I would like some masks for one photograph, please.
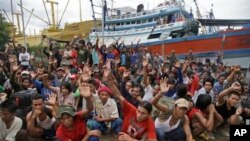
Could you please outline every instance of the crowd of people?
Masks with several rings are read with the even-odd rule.
[[[32,54],[20,44],[16,45],[10,41],[0,53],[0,141],[43,141],[47,140],[60,141],[99,141],[102,135],[110,134],[119,141],[135,141],[139,140],[152,141],[194,141],[207,141],[215,139],[214,134],[219,134],[228,138],[230,125],[250,125],[250,104],[249,93],[250,71],[243,72],[240,66],[228,66],[218,59],[214,62],[208,59],[203,63],[192,54],[192,48],[187,54],[185,60],[180,60],[175,54],[174,49],[169,55],[163,56],[156,52],[151,52],[149,48],[141,46],[140,41],[136,44],[128,46],[118,41],[108,46],[99,44],[99,39],[93,44],[79,37],[75,37],[70,43],[66,43],[62,49],[57,46],[56,42],[42,38],[43,53],[46,57],[45,61],[37,60],[37,55]]]

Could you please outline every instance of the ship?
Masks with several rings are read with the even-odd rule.
[[[96,29],[91,32],[89,36],[90,40],[95,43],[96,37],[103,38],[103,42],[108,45],[113,43],[118,40],[124,42],[124,44],[129,46],[133,43],[139,42],[139,46],[145,47],[153,53],[158,53],[164,56],[170,55],[173,51],[180,59],[184,59],[187,54],[191,49],[194,56],[204,60],[207,58],[215,59],[219,56],[223,57],[223,61],[227,62],[232,65],[239,63],[244,67],[248,67],[244,60],[250,59],[250,20],[213,19],[194,18],[192,11],[186,10],[183,1],[171,0],[159,4],[158,6],[151,10],[144,10],[143,5],[138,5],[136,10],[130,7],[124,7],[115,9],[117,14],[110,15],[104,14],[105,19],[103,28]],[[228,28],[224,30],[219,30],[218,26],[228,26]],[[234,29],[229,26],[239,26],[239,28]]]
[[[61,16],[60,21],[56,21],[55,9],[55,5],[58,5],[58,2],[53,1],[55,0],[52,0],[48,1],[43,1],[43,4],[45,8],[48,17],[48,21],[45,20],[46,18],[40,16],[34,13],[34,9],[30,10],[26,8],[22,5],[20,4],[16,4],[22,9],[23,9],[30,14],[30,16],[27,22],[28,23],[30,19],[31,15],[38,19],[42,22],[46,23],[49,26],[40,31],[39,34],[29,35],[25,34],[25,40],[24,37],[23,32],[20,25],[19,16],[21,16],[21,13],[16,12],[16,13],[12,12],[12,15],[16,15],[17,19],[17,25],[14,25],[13,21],[13,18],[11,21],[6,12],[5,13],[6,16],[9,21],[12,25],[10,30],[13,32],[10,35],[12,39],[13,40],[17,43],[24,45],[26,40],[27,45],[30,46],[38,46],[40,45],[43,38],[60,42],[69,42],[76,36],[84,38],[88,38],[89,33],[90,33],[92,28],[97,25],[100,25],[100,20],[89,20],[83,21],[82,21],[81,17],[79,22],[67,23],[64,24],[64,28],[60,28],[59,26],[63,17],[64,13],[63,12],[62,18]],[[48,16],[48,12],[45,6],[46,2],[47,3],[51,5],[51,18]],[[68,6],[69,2],[69,0],[68,1],[64,9],[64,12]],[[49,21],[51,20],[52,22]]]

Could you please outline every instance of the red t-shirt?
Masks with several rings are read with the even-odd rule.
[[[194,107],[188,111],[187,114],[188,117],[190,122],[193,120],[193,117],[196,112],[198,112],[202,114],[202,115],[204,114],[200,111],[201,110],[195,107]]]
[[[144,134],[147,133],[147,138],[152,139],[156,139],[156,136],[154,122],[151,117],[143,121],[139,122],[136,119],[136,113],[137,109],[135,107],[125,100],[123,104],[124,107],[123,108],[124,119],[122,127],[122,132],[124,132],[128,134],[132,137],[136,139],[141,139]]]
[[[86,134],[87,132],[86,124],[85,123],[81,116],[82,112],[78,112],[76,116],[74,118],[74,129],[69,131],[70,130],[68,130],[61,124],[58,129],[57,128],[56,135],[57,139],[59,139],[61,141],[68,141],[69,139],[73,141],[81,141]]]

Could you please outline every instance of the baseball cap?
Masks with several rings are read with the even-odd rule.
[[[66,113],[70,115],[71,116],[75,116],[76,114],[74,107],[70,105],[61,105],[60,107],[59,105],[58,115],[57,113],[57,118],[61,118],[62,114]]]
[[[178,98],[175,102],[175,106],[176,105],[179,107],[184,107],[188,109],[189,109],[189,103],[186,99],[182,98],[179,99]]]
[[[24,70],[24,71],[21,72],[21,75],[29,75],[30,74],[29,71]]]
[[[64,71],[64,68],[63,67],[59,67],[57,70],[57,71],[61,70]]]

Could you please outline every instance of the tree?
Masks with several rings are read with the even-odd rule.
[[[3,16],[1,12],[0,14],[0,49],[3,49],[5,44],[8,42],[9,42],[10,38],[10,29],[11,27],[10,22],[9,24]]]

